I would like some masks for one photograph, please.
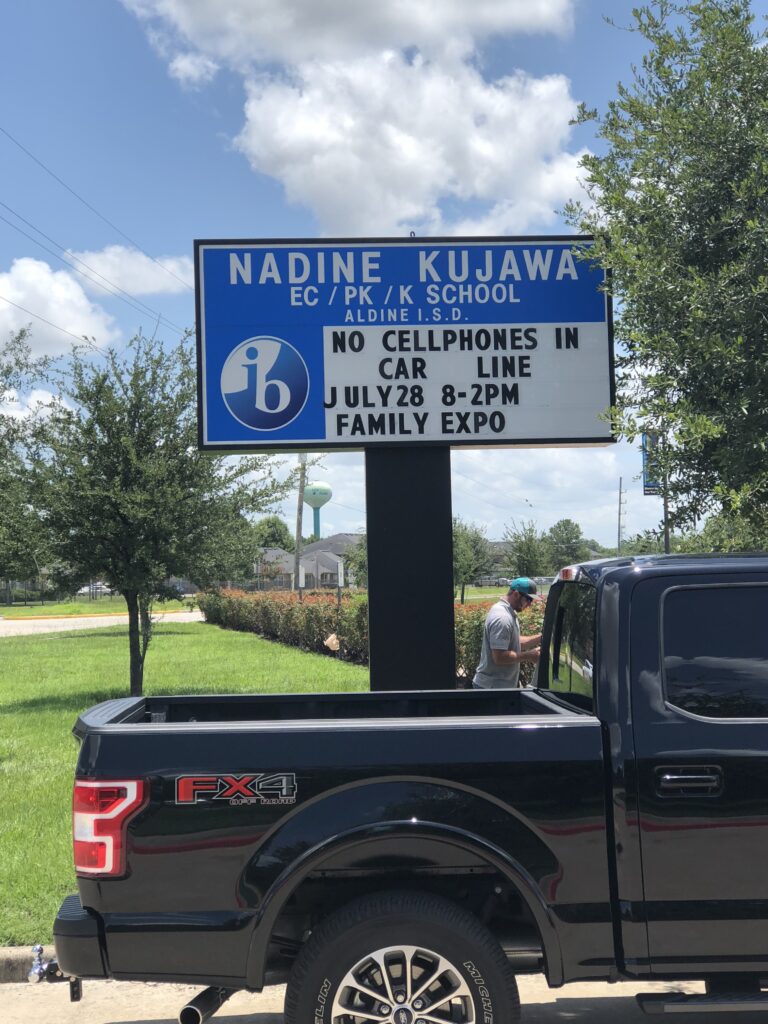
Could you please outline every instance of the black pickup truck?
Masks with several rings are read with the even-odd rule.
[[[83,713],[73,730],[81,743],[74,788],[74,853],[80,893],[65,900],[53,928],[60,970],[75,977],[199,983],[211,987],[182,1012],[182,1021],[202,1021],[233,991],[287,981],[287,1024],[507,1024],[520,1015],[515,974],[542,971],[551,987],[578,980],[705,980],[703,994],[638,996],[647,1012],[768,1009],[768,839],[768,555],[729,557],[652,557],[594,562],[563,569],[549,592],[538,677],[533,688],[501,691],[437,691],[332,695],[157,697],[112,700]]]

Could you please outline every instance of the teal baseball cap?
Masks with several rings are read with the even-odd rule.
[[[534,600],[538,593],[536,583],[528,577],[518,577],[510,581],[508,591],[516,591]]]

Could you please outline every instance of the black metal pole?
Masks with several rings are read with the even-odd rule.
[[[453,599],[451,484],[450,477],[450,447],[368,448],[366,455],[370,690],[454,689],[456,682]]]
[[[663,524],[664,546],[664,554],[670,554],[670,537],[669,514],[669,509],[667,483],[666,474],[663,479]]]

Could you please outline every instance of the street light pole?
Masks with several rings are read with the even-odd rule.
[[[622,534],[623,494],[622,484],[624,479],[620,476],[619,485],[618,514],[617,543],[617,556],[621,554]]]
[[[293,590],[300,590],[300,564],[302,541],[303,517],[304,494],[306,483],[306,462],[307,458],[306,453],[300,453],[298,457],[299,463],[299,480],[296,522],[294,563],[294,581]]]

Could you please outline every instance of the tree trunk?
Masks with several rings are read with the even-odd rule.
[[[139,596],[138,602],[139,606],[139,617],[141,640],[141,648],[142,668],[145,659],[148,646],[152,637],[152,630],[153,626],[152,617],[153,596],[144,594]]]
[[[123,591],[128,608],[129,631],[130,669],[130,696],[141,696],[143,692],[143,669],[144,659],[141,644],[141,635],[139,617],[139,600],[137,591]]]

